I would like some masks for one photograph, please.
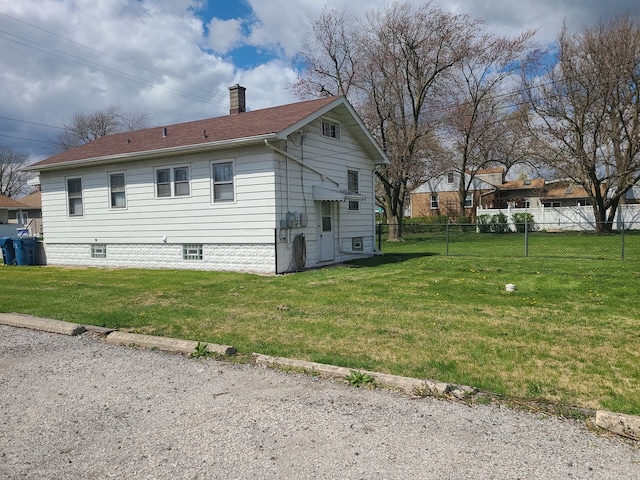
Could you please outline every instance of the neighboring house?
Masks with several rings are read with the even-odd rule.
[[[584,188],[577,185],[573,182],[565,180],[554,180],[546,183],[544,190],[540,196],[540,202],[545,207],[561,207],[584,206],[591,205],[592,201]]]
[[[22,219],[22,212],[27,212],[30,208],[20,201],[14,199],[0,194],[0,237],[16,236],[18,233],[18,228],[23,228],[23,223],[15,219]]]
[[[494,193],[490,203],[490,208],[537,208],[541,206],[541,197],[545,190],[545,181],[542,177],[537,179],[525,179],[506,181],[499,185]]]
[[[456,219],[460,217],[459,172],[447,172],[432,179],[415,189],[411,195],[411,217],[427,217],[441,215]],[[479,169],[472,179],[470,174],[465,174],[465,182],[469,186],[465,200],[465,210],[463,216],[467,218],[473,218],[477,207],[481,206],[483,201],[491,202],[492,198],[486,196],[493,193],[498,185],[503,181],[504,172],[503,168]]]
[[[640,185],[635,185],[627,192],[626,197],[626,203],[629,204],[640,204]]]
[[[231,113],[226,116],[106,136],[28,167],[40,174],[46,257],[48,264],[241,271],[264,273],[282,273],[374,255],[374,169],[390,161],[344,97],[334,97],[245,112],[245,89],[238,85],[231,87]]]
[[[43,233],[41,201],[41,193],[39,187],[38,190],[28,196],[20,198],[19,202],[23,204],[27,208],[15,211],[15,223],[22,224],[28,229],[30,235],[36,237],[41,237]]]

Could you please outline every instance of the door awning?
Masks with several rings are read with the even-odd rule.
[[[365,196],[357,193],[342,190],[338,190],[314,185],[313,188],[313,201],[363,201],[367,198]]]

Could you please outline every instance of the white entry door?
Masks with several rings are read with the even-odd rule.
[[[334,260],[335,256],[335,251],[334,236],[332,228],[332,202],[326,201],[319,202],[320,208],[319,254],[319,262]]]

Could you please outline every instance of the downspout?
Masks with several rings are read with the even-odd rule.
[[[267,147],[276,152],[297,163],[307,169],[319,175],[322,180],[327,180],[333,183],[337,186],[341,185],[340,184],[323,173],[309,166],[304,164],[304,163],[287,152],[278,148],[274,146],[269,143],[268,139],[264,139],[264,142]]]

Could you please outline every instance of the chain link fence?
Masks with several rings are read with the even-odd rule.
[[[640,260],[640,230],[617,229],[612,233],[597,233],[592,222],[563,224],[517,223],[496,222],[492,223],[457,224],[441,223],[424,224],[406,223],[402,225],[402,240],[415,244],[417,251],[435,255],[498,257],[548,257],[600,259],[634,261]],[[383,252],[390,247],[387,241],[389,230],[393,225],[379,223],[377,227],[377,248]]]

